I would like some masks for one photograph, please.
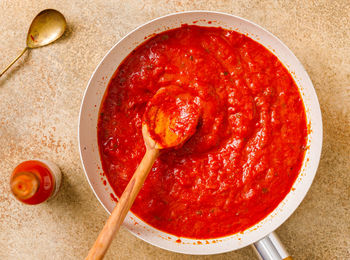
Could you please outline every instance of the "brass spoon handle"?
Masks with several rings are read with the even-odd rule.
[[[16,62],[29,48],[27,47],[10,63],[2,72],[1,71],[0,77]]]

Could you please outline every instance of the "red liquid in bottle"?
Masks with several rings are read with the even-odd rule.
[[[13,172],[11,176],[11,181],[10,181],[12,193],[14,194],[17,199],[24,203],[28,204],[33,205],[41,203],[45,201],[54,195],[57,191],[60,184],[60,180],[61,176],[58,167],[51,163],[46,161],[36,160],[31,160],[23,162],[16,167]]]

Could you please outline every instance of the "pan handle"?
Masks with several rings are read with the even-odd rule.
[[[253,244],[252,245],[253,248],[260,260],[291,260],[293,259],[286,250],[275,232],[273,232],[269,234],[269,235],[258,241]]]

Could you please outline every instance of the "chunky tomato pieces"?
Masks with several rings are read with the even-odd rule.
[[[138,47],[121,63],[110,82],[101,107],[98,125],[98,139],[103,169],[111,185],[118,196],[122,193],[144,154],[145,150],[141,130],[142,120],[146,105],[159,88],[174,85],[185,89],[195,97],[201,115],[195,133],[181,148],[164,150],[156,161],[132,208],[133,212],[149,224],[161,230],[178,236],[196,238],[214,238],[229,235],[246,229],[260,221],[276,208],[290,190],[299,173],[304,156],[307,137],[307,131],[305,111],[301,97],[293,78],[277,58],[263,46],[244,35],[224,29],[193,26],[184,26],[154,36]]]

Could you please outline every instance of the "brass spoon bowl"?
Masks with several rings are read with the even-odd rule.
[[[59,11],[52,9],[47,9],[42,11],[36,16],[32,22],[28,31],[26,45],[25,49],[21,53],[1,72],[0,77],[29,49],[33,49],[47,45],[53,42],[62,36],[66,28],[66,22],[65,18]]]

